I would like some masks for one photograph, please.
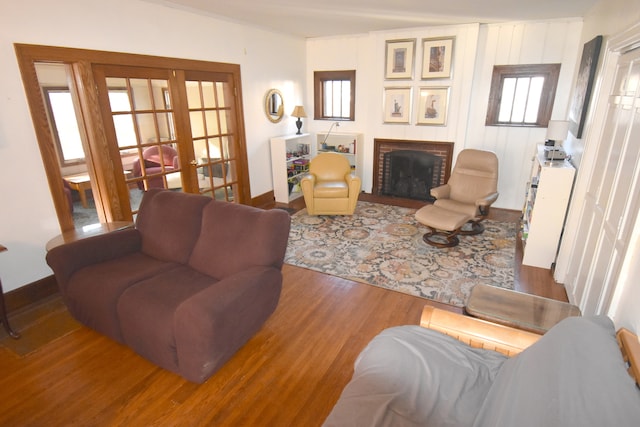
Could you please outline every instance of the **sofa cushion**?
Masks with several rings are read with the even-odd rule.
[[[496,352],[472,348],[455,339],[438,332],[417,326],[401,326],[387,329],[374,338],[357,358],[353,377],[342,393],[338,402],[325,422],[324,426],[449,426],[453,427],[470,426],[488,391],[495,376],[506,357]]]
[[[505,362],[488,394],[474,426],[581,426],[637,426],[640,419],[640,391],[628,373],[616,340],[614,326],[611,320],[604,316],[567,318],[555,326],[536,343],[517,356]]]
[[[175,264],[161,261],[140,253],[134,253],[88,266],[76,272],[69,280],[63,290],[63,297],[68,308],[75,318],[85,325],[118,341],[123,342],[122,336],[116,310],[116,304],[122,293],[130,286],[138,281],[158,274],[175,266]]]
[[[158,365],[174,372],[178,372],[179,362],[177,358],[176,341],[176,336],[179,332],[174,329],[174,318],[177,307],[188,298],[217,282],[212,277],[204,275],[186,266],[175,264],[172,269],[134,284],[124,291],[117,304],[117,314],[122,327],[123,341],[139,354]]]
[[[211,199],[197,195],[158,189],[151,189],[144,194],[136,220],[136,228],[140,231],[142,238],[142,251],[146,254],[161,260],[183,263],[187,262],[200,231],[203,207],[211,201]]]
[[[280,269],[282,264],[287,245],[290,217],[284,210],[276,209],[267,211],[249,206],[213,200],[203,211],[202,229],[189,261],[190,266],[203,273],[220,279],[241,271],[251,266],[270,266]]]

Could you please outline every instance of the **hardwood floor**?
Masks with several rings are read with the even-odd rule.
[[[283,289],[279,306],[263,327],[226,365],[204,384],[196,385],[151,364],[123,346],[84,327],[56,340],[24,358],[0,348],[0,426],[58,426],[67,425],[98,426],[113,425],[206,426],[320,426],[351,376],[355,359],[368,341],[385,328],[407,324],[418,324],[422,308],[426,303],[459,312],[457,308],[292,266],[285,264]],[[550,271],[516,266],[516,289],[557,299],[566,299],[563,286],[554,283]],[[517,220],[518,212],[493,210],[494,219]]]

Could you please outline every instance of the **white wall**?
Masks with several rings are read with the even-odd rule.
[[[372,189],[373,155],[373,138],[455,141],[454,155],[464,148],[476,148],[496,151],[500,161],[499,198],[494,207],[521,210],[535,144],[543,142],[546,128],[486,127],[485,120],[493,65],[540,63],[562,63],[552,118],[563,119],[566,114],[580,39],[581,21],[572,19],[540,22],[520,22],[497,25],[468,25],[416,28],[411,30],[379,32],[355,36],[311,39],[307,40],[307,99],[313,99],[313,72],[317,70],[356,69],[356,121],[341,124],[340,131],[357,131],[365,134],[363,188],[368,193]],[[422,38],[440,37],[455,36],[452,79],[420,80],[422,53]],[[415,124],[416,108],[415,100],[419,89],[426,86],[451,86],[447,126],[419,126]],[[384,80],[385,40],[417,38],[415,77],[411,80]],[[413,87],[414,102],[411,123],[407,125],[383,123],[382,100],[384,87],[408,87]],[[326,131],[332,122],[312,121],[308,124],[311,131]]]
[[[307,44],[307,99],[313,99],[313,71],[356,69],[356,120],[352,122],[342,122],[339,132],[360,132],[364,134],[363,174],[363,190],[370,193],[373,183],[373,138],[383,138],[458,142],[455,146],[456,153],[462,148],[459,140],[464,139],[468,112],[467,107],[472,84],[478,31],[478,24],[430,28],[419,28],[390,32],[378,32],[352,36],[308,39]],[[420,80],[422,57],[422,38],[455,36],[453,67],[452,79]],[[416,126],[417,104],[419,87],[442,86],[450,87],[449,110],[446,126]],[[386,40],[416,39],[414,80],[384,80]],[[383,124],[383,104],[384,88],[410,87],[412,91],[412,108],[410,124]],[[327,131],[332,122],[310,120],[309,127],[312,132]]]
[[[528,128],[485,126],[485,122],[493,65],[507,65],[553,63],[560,63],[561,67],[551,119],[564,119],[567,111],[582,23],[576,20],[555,20],[543,22],[524,22],[488,25],[481,27],[481,35],[478,50],[478,58],[471,104],[471,112],[466,143],[467,147],[491,150],[496,152],[499,158],[500,166],[499,188],[500,196],[494,206],[510,209],[522,209],[527,182],[530,175],[532,160],[537,144],[544,142],[547,128]]]
[[[284,94],[285,114],[289,114],[295,104],[303,102],[305,79],[305,43],[303,39],[251,28],[222,20],[134,0],[61,0],[53,2],[46,0],[23,0],[15,2],[3,2],[0,18],[0,63],[3,69],[0,84],[0,155],[3,165],[0,169],[0,192],[2,199],[0,210],[0,242],[10,250],[0,254],[0,272],[5,292],[33,282],[52,274],[44,260],[46,242],[60,232],[35,136],[17,63],[13,43],[25,43],[135,53],[240,64],[241,68],[251,190],[253,197],[272,190],[268,137],[295,131],[294,119],[286,116],[282,122],[275,125],[268,121],[263,110],[264,96],[269,88],[279,88]]]

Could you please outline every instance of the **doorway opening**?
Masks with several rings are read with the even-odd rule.
[[[239,203],[250,203],[246,148],[241,98],[240,69],[238,65],[87,50],[16,44],[16,51],[51,191],[62,232],[85,225],[77,214],[82,213],[92,216],[85,221],[104,223],[133,220],[142,195],[146,190],[157,187],[206,195],[216,199]]]

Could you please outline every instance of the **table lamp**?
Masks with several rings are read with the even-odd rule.
[[[557,120],[549,120],[548,124],[545,142],[545,146],[555,146],[556,141],[563,141],[567,138],[569,129],[569,121]]]
[[[299,105],[298,105],[296,106],[295,106],[293,111],[291,115],[297,118],[296,122],[297,132],[296,134],[299,135],[301,134],[301,130],[302,122],[301,118],[306,118],[307,116],[303,106]]]

